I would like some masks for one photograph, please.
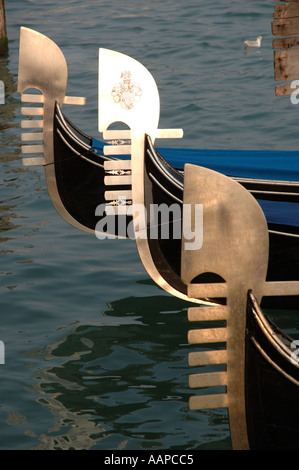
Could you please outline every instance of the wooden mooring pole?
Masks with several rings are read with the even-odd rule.
[[[0,56],[4,56],[7,55],[8,51],[8,41],[6,29],[6,22],[5,9],[4,0],[0,0]]]

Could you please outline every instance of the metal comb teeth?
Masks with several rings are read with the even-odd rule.
[[[121,176],[126,175],[131,175],[131,170],[127,170],[115,169],[116,170],[105,171],[106,175],[117,175]]]
[[[35,117],[39,116],[43,117],[44,111],[43,107],[31,106],[33,107],[21,107],[21,114],[30,117],[35,116]],[[43,144],[31,144],[27,145],[22,145],[21,149],[23,154],[37,154],[35,153],[44,154],[44,148]],[[39,132],[27,132],[21,134],[21,140],[24,142],[34,142],[38,141],[43,142],[43,131]],[[21,127],[25,129],[43,129],[44,122],[42,118],[41,120],[21,120]],[[43,96],[39,94],[21,94],[21,101],[25,103],[42,104],[43,102]],[[22,162],[24,166],[39,165],[44,165],[44,157],[30,157],[28,158],[23,158]]]
[[[37,105],[42,104],[42,106],[25,106],[21,108],[21,114],[30,117],[37,117],[41,115],[42,119],[29,119],[21,121],[21,128],[26,129],[42,129],[42,132],[26,132],[21,134],[21,140],[24,142],[35,142],[37,141],[44,142],[43,134],[44,124],[44,96],[41,94],[27,94],[21,93],[21,101],[24,103],[28,103]],[[31,144],[29,145],[23,145],[21,149],[23,154],[44,154],[44,144]],[[24,166],[41,165],[45,165],[45,158],[44,157],[35,157],[23,158],[22,162]],[[77,105],[85,105],[87,99],[83,97],[68,97],[67,95],[64,99],[64,104]]]
[[[107,202],[106,207],[106,214],[118,215],[122,214],[131,215],[132,209],[132,201],[131,178],[131,160],[113,160],[109,161],[105,161],[104,166],[106,175],[104,179],[105,186],[118,186],[119,189],[105,191],[104,197]]]
[[[228,407],[227,393],[211,393],[214,387],[223,386],[227,386],[227,371],[217,371],[215,372],[202,372],[189,375],[189,386],[191,389],[204,388],[208,389],[209,393],[190,397],[189,406],[191,410],[224,407]],[[211,349],[188,353],[188,362],[190,367],[202,366],[227,365],[227,353],[226,349]],[[188,332],[188,344],[197,344],[226,343],[227,337],[227,327],[215,327],[207,328],[193,329]],[[217,306],[215,307],[192,307],[188,309],[188,320],[192,322],[222,321],[227,319],[227,306]]]

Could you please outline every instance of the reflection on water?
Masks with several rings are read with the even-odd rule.
[[[109,304],[109,309],[103,312],[98,324],[89,325],[79,324],[58,341],[40,350],[31,350],[26,354],[33,358],[40,358],[50,364],[36,374],[30,388],[40,405],[49,409],[54,418],[54,422],[47,432],[37,436],[40,442],[37,449],[88,449],[92,447],[106,449],[143,449],[182,448],[195,449],[215,441],[227,441],[229,433],[226,410],[196,413],[189,410],[188,403],[189,398],[187,356],[189,347],[186,343],[188,325],[186,319],[186,303],[166,297],[155,296],[150,298],[126,298]],[[208,428],[213,423],[213,434]]]
[[[10,161],[13,157],[13,159],[17,158],[18,153],[14,147],[20,140],[18,129],[20,124],[16,118],[17,112],[20,107],[20,102],[18,94],[16,92],[16,77],[13,73],[9,72],[9,65],[10,63],[9,58],[0,57],[0,78],[4,84],[5,96],[5,104],[0,104],[0,133],[1,137],[0,144],[0,159],[3,161]]]
[[[192,391],[188,389],[187,336],[186,304],[161,293],[145,274],[133,243],[98,241],[67,226],[55,212],[48,198],[43,167],[22,168],[21,157],[20,98],[16,90],[20,25],[37,30],[51,38],[61,47],[69,67],[68,95],[88,97],[85,107],[66,107],[65,111],[78,127],[98,138],[97,115],[98,46],[128,54],[143,63],[152,73],[158,85],[161,99],[161,128],[184,128],[184,139],[163,143],[185,148],[298,149],[297,108],[287,99],[274,97],[273,55],[270,25],[273,18],[273,2],[245,2],[241,0],[230,2],[206,2],[173,0],[142,2],[132,0],[128,2],[86,1],[70,0],[65,3],[15,0],[5,3],[9,43],[9,58],[0,58],[0,79],[5,82],[6,104],[0,106],[0,263],[0,294],[0,338],[6,345],[6,365],[0,367],[0,449],[53,448],[131,449],[146,448],[181,449],[230,448],[227,415],[224,410],[189,412],[188,399]],[[279,312],[277,318],[291,334],[299,327],[295,315]],[[260,50],[247,53],[241,40],[259,35],[265,36]],[[109,299],[121,298],[108,304]]]
[[[4,104],[0,104],[0,161],[2,166],[0,180],[0,234],[4,233],[18,227],[18,224],[14,224],[13,219],[18,215],[14,212],[17,210],[17,200],[21,197],[18,195],[14,195],[8,190],[11,188],[18,188],[19,173],[23,173],[23,168],[15,168],[13,169],[8,166],[9,162],[17,159],[19,154],[19,134],[18,130],[19,126],[19,122],[15,117],[20,106],[20,102],[16,95],[16,78],[13,73],[9,72],[9,59],[5,57],[0,57],[0,79],[4,84],[5,97]],[[8,241],[10,237],[4,236],[0,236],[0,243]],[[12,200],[15,203],[11,204]]]
[[[18,216],[14,211],[16,207],[16,205],[7,205],[7,202],[11,202],[6,200],[7,201],[0,201],[0,233],[2,233],[6,234],[6,232],[19,227],[19,225],[14,223],[13,219],[18,217]],[[0,243],[7,242],[10,238],[7,236],[0,236]],[[17,196],[16,199],[18,199]],[[13,197],[12,200],[14,199]]]

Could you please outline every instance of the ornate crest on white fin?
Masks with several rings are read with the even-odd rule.
[[[121,53],[101,48],[99,51],[99,107],[98,105],[99,119],[98,124],[99,132],[105,132],[112,123],[117,122],[123,122],[136,134],[143,135],[146,131],[154,140],[156,135],[158,126],[160,110],[160,103],[158,90],[155,81],[150,73],[144,66],[134,59]]]
[[[113,88],[111,93],[115,103],[119,103],[121,107],[128,110],[132,109],[135,105],[140,99],[142,95],[142,90],[139,84],[132,81],[131,75],[132,75],[130,71],[125,71],[121,73],[121,77],[122,81],[116,84]]]

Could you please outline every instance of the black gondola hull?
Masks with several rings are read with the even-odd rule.
[[[299,364],[292,354],[296,349],[291,347],[293,340],[281,332],[262,311],[256,303],[249,297],[247,313],[246,338],[246,375],[245,379],[247,422],[247,432],[251,450],[299,450],[299,408],[298,404],[299,394]]]
[[[56,106],[54,121],[54,159],[56,183],[61,205],[69,216],[68,223],[77,223],[91,233],[95,233],[97,224],[105,214],[101,216],[95,214],[98,206],[106,204],[105,192],[111,188],[115,191],[125,189],[120,185],[109,188],[104,182],[105,175],[104,162],[112,159],[98,153],[94,153],[92,149],[92,139],[80,131],[62,114],[60,108]],[[171,206],[178,205],[182,211],[184,178],[182,173],[171,167],[153,147],[149,137],[145,138],[145,168],[144,181],[146,198],[145,202],[149,209],[150,204]],[[297,227],[269,225],[270,251],[268,276],[266,280],[299,280],[299,248],[296,235]],[[148,229],[148,244],[154,263],[170,285],[186,295],[186,286],[182,283],[180,274],[181,240],[174,236],[174,228],[182,222],[169,218],[169,236],[166,238],[160,235],[165,228],[158,223],[158,236],[153,237]],[[298,308],[298,298],[291,297],[286,300],[281,298],[281,304],[288,308]],[[114,233],[110,234],[107,227],[107,236],[118,236],[118,217],[115,217]],[[276,306],[279,299],[270,299],[263,300],[263,305],[270,306],[274,302]],[[127,215],[126,220],[127,224],[131,221],[131,217]]]

